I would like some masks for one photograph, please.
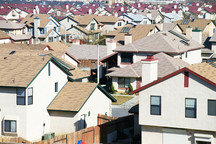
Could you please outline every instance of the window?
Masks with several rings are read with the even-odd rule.
[[[41,28],[40,30],[40,34],[46,34],[47,33],[46,29],[47,30],[46,28]]]
[[[28,88],[28,105],[34,104],[33,103],[33,88],[31,87],[32,88]]]
[[[9,34],[9,30],[5,30],[4,29],[5,33]]]
[[[95,34],[95,39],[98,39],[98,34]]]
[[[58,92],[58,82],[55,82],[55,92]]]
[[[25,105],[25,89],[20,88],[18,89],[17,90],[17,105]]]
[[[90,116],[90,110],[88,113],[88,116]]]
[[[50,64],[49,62],[48,64],[48,76],[50,76],[51,75]]]
[[[150,111],[151,115],[161,115],[161,96],[151,96],[151,97],[150,101],[151,105]]]
[[[208,115],[216,116],[216,100],[208,100]]]
[[[130,78],[118,78],[118,87],[121,88],[129,88],[130,84]]]
[[[90,26],[90,30],[95,30],[95,23],[92,23]]]
[[[133,63],[133,53],[121,53],[121,63]]]
[[[185,117],[192,118],[196,118],[196,99],[190,98],[186,98],[185,107]]]
[[[16,132],[16,121],[14,120],[5,120],[4,123],[4,132]]]
[[[118,22],[118,26],[121,26],[122,23],[120,22]]]

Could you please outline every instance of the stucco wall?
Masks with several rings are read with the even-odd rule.
[[[72,64],[77,67],[78,65],[78,63],[66,54],[64,54],[64,56],[65,60],[66,60]]]
[[[11,40],[9,39],[0,39],[0,44],[9,43],[11,43]]]
[[[214,116],[208,116],[207,111],[208,113],[207,107],[208,109],[207,100],[210,99],[216,99],[215,94],[216,88],[212,86],[204,81],[191,74],[189,80],[189,87],[184,87],[184,75],[185,74],[181,73],[177,75],[151,87],[141,92],[140,97],[139,114],[140,112],[139,119],[139,123],[142,125],[146,125],[159,126],[179,128],[192,129],[204,130],[211,131],[215,131],[216,127],[215,121],[216,117]],[[197,98],[197,118],[185,118],[185,98]],[[150,115],[150,96],[152,95],[161,96],[161,115]]]

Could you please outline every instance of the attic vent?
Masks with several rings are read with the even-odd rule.
[[[169,32],[174,35],[187,42],[188,41],[190,40],[188,39],[174,31],[170,30]]]
[[[13,54],[16,53],[16,51],[12,51],[8,54],[11,55]]]
[[[191,45],[186,41],[182,40],[181,40],[180,41],[180,42],[187,46]]]
[[[184,20],[180,23],[183,24],[188,24],[189,22],[189,20]]]
[[[120,33],[128,33],[130,31],[131,27],[123,27]]]

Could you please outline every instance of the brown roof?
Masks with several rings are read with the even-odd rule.
[[[193,28],[193,29],[198,28],[198,29],[203,31],[207,25],[211,23],[212,21],[211,20],[203,19],[196,19],[192,21],[188,21],[190,22],[187,24],[181,24],[183,20],[179,20],[173,23],[178,24],[179,24],[179,25],[183,31],[183,33],[186,33],[186,28],[189,26]]]
[[[79,15],[77,16],[70,17],[79,23],[78,25],[88,25],[92,20],[92,19],[96,17],[96,15],[80,15],[82,16]]]
[[[142,52],[155,53],[162,52],[166,53],[175,54],[182,53],[190,50],[199,49],[203,48],[204,46],[195,41],[191,39],[188,39],[187,43],[189,44],[184,43],[182,38],[187,38],[183,35],[178,33],[176,33],[177,35],[168,31],[164,31],[156,33],[155,33],[151,35],[144,38],[138,40],[132,43],[130,43],[124,46],[118,47],[113,51],[122,52]]]
[[[97,84],[95,83],[90,83],[72,82],[68,82],[60,92],[57,96],[48,107],[48,110],[52,110],[69,111],[79,111],[82,106],[94,90],[97,86]]]
[[[165,76],[182,68],[185,67],[189,66],[189,64],[178,58],[174,58],[166,54],[161,52],[162,53],[155,54],[154,57],[155,58],[159,59],[158,66],[158,77],[160,78]],[[118,69],[113,72],[110,73],[105,76],[122,77],[133,77],[137,78],[142,77],[142,64],[140,60],[139,62],[137,62],[128,66],[121,68]]]
[[[216,63],[201,63],[199,64],[195,64],[188,67],[189,69],[204,77],[209,80],[215,83],[216,83]]]
[[[102,31],[98,29],[93,31],[89,31],[86,29],[80,26],[73,26],[80,30],[86,34],[90,34],[99,33]]]
[[[115,16],[97,16],[96,19],[98,22],[103,23],[115,23],[120,19]]]
[[[35,18],[37,17],[40,18],[40,26],[38,26],[42,28],[45,27],[47,25],[50,20],[49,17],[51,16],[48,14],[28,14],[20,23],[26,24],[27,26],[32,27],[33,27],[34,19]]]
[[[134,25],[129,25],[124,27],[130,27],[129,34],[133,35],[132,36],[132,42],[133,42],[142,38],[146,37],[149,33],[151,31],[157,26],[153,25],[138,25],[135,27],[132,26]],[[124,35],[127,33],[123,33],[121,32],[122,28],[119,29],[115,30],[117,31],[113,31],[107,34],[104,35],[109,36],[114,36],[115,34],[114,40],[118,41],[117,42],[118,47],[119,46],[124,45]]]
[[[0,86],[19,87],[27,87],[27,86],[39,72],[50,59],[50,57],[48,56],[20,56],[15,54],[11,55],[6,55],[8,56],[2,55],[0,57],[0,64],[1,62],[0,69],[1,69],[0,74],[1,79],[0,80]]]
[[[10,29],[15,30],[16,29],[20,29],[24,28],[25,25],[23,24],[18,23],[6,20],[0,20],[0,29]]]
[[[0,39],[10,39],[11,37],[7,34],[1,30],[0,31]]]

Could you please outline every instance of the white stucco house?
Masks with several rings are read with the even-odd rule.
[[[97,125],[97,117],[98,113],[102,114],[111,115],[111,101],[116,101],[113,97],[106,92],[102,87],[96,84],[88,83],[80,83],[72,82],[71,78],[68,77],[72,75],[68,70],[67,66],[60,62],[59,60],[49,56],[43,55],[38,56],[16,55],[16,51],[14,51],[9,54],[1,54],[1,69],[0,74],[2,78],[0,82],[0,110],[1,108],[0,117],[1,121],[0,126],[1,129],[0,134],[2,136],[12,136],[21,137],[29,141],[36,141],[40,140],[44,134],[51,133],[60,134],[72,132],[87,127]],[[59,125],[59,123],[64,123],[64,125]]]
[[[139,93],[139,124],[142,128],[141,132],[142,144],[190,144],[216,144],[215,133],[216,100],[215,93],[216,89],[215,72],[215,63],[206,63],[196,64],[176,71],[162,78],[157,80],[157,67],[158,59],[146,59],[142,61],[143,67],[143,74],[150,76],[144,80],[143,86],[131,93]]]

